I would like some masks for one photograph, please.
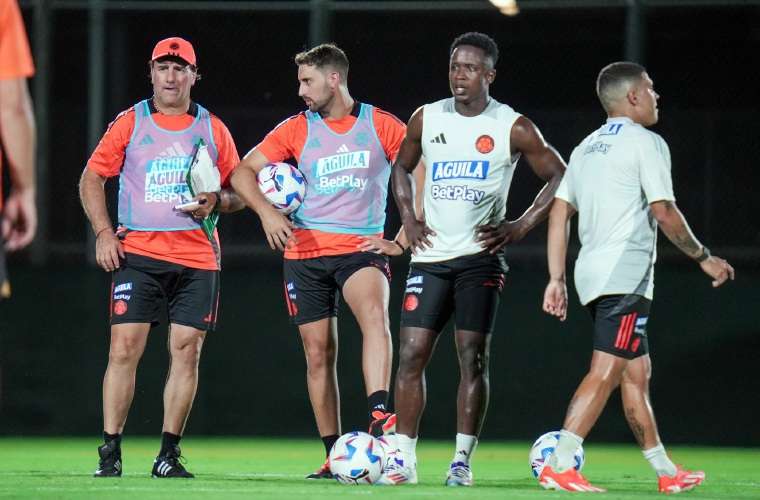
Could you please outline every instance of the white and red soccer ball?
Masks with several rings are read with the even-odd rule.
[[[559,436],[559,431],[551,431],[544,434],[537,439],[530,450],[529,457],[529,461],[532,473],[535,478],[539,478],[547,459],[554,451],[558,442]],[[579,446],[574,456],[575,460],[574,468],[579,471],[582,469],[585,459],[585,455],[582,446]]]
[[[306,182],[304,177],[298,169],[286,163],[279,162],[267,164],[259,173],[257,177],[259,186],[263,194],[274,207],[280,212],[287,215],[295,211],[302,204],[305,194]]]
[[[384,463],[387,444],[380,438],[375,438],[366,432],[350,432],[340,437],[333,446],[328,457],[330,469],[334,477],[338,482],[351,485],[372,484],[380,478]]]

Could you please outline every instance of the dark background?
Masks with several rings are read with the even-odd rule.
[[[715,291],[698,268],[661,236],[654,305],[649,328],[654,369],[652,397],[664,442],[760,446],[760,433],[755,425],[758,394],[760,227],[755,216],[758,208],[757,54],[760,50],[760,7],[728,5],[723,7],[662,7],[645,9],[642,59],[660,95],[660,123],[653,128],[668,141],[672,153],[674,186],[678,203],[698,237],[737,267],[737,281]],[[0,357],[2,364],[0,434],[98,434],[101,430],[101,380],[107,362],[109,277],[85,261],[88,227],[78,201],[77,181],[88,156],[87,10],[71,8],[51,11],[49,183],[40,196],[49,221],[42,265],[27,252],[10,257],[14,297],[0,306]],[[605,119],[593,90],[599,68],[624,56],[624,8],[525,9],[513,19],[485,9],[438,12],[335,12],[330,37],[347,52],[351,62],[349,86],[354,97],[393,112],[405,122],[416,106],[448,96],[447,65],[449,43],[460,33],[477,29],[494,36],[502,52],[491,94],[531,118],[563,156]],[[317,435],[306,392],[303,355],[296,329],[288,324],[282,298],[280,257],[264,246],[258,219],[248,211],[224,217],[220,227],[224,255],[220,329],[208,337],[201,362],[201,383],[187,434]],[[120,111],[151,94],[146,61],[156,40],[179,34],[194,43],[202,77],[192,95],[226,122],[242,156],[277,123],[302,109],[292,56],[307,46],[308,12],[106,11],[105,125]],[[492,345],[491,402],[483,437],[528,440],[561,424],[567,402],[591,359],[590,321],[573,294],[569,320],[561,325],[539,311],[545,279],[545,224],[507,252],[511,268]],[[138,373],[137,390],[126,433],[158,434],[161,427],[161,395],[167,363],[165,325],[153,330]],[[449,326],[428,371],[428,406],[421,435],[450,438],[455,432],[455,398],[458,370]],[[339,371],[345,430],[364,427],[365,403],[360,367],[360,333],[349,312],[341,310]],[[509,216],[517,217],[530,203],[541,184],[525,163],[519,164],[510,195]],[[589,437],[594,440],[632,441],[616,396]],[[407,258],[395,258],[391,305],[392,332],[397,346],[398,308]],[[391,199],[386,231],[394,234],[400,223]],[[35,27],[31,7],[23,10],[30,35]]]

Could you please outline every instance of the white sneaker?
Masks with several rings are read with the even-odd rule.
[[[382,476],[373,484],[382,485],[418,484],[416,465],[405,466],[403,456],[398,449],[387,454]]]
[[[452,462],[448,471],[445,484],[448,486],[472,486],[473,480],[472,472],[468,464],[461,462]]]

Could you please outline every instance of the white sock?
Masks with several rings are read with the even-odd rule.
[[[658,477],[663,476],[668,476],[672,477],[676,475],[677,471],[675,464],[671,461],[667,455],[663,444],[661,442],[660,444],[647,450],[642,450],[643,455],[649,462],[652,467],[655,471]]]
[[[456,438],[456,442],[455,453],[452,462],[462,462],[466,465],[469,465],[471,459],[478,441],[476,436],[457,433]]]
[[[417,462],[416,453],[416,445],[419,437],[413,438],[403,434],[396,434],[396,437],[398,445],[398,449],[401,451],[405,466],[413,468],[416,467]]]
[[[564,429],[560,431],[559,440],[554,452],[550,457],[548,463],[556,472],[563,472],[575,466],[575,454],[577,450],[583,443],[583,438],[569,431]]]

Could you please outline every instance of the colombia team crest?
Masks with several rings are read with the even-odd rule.
[[[482,135],[477,138],[475,145],[477,151],[483,154],[490,153],[494,148],[494,140],[491,136],[487,135]]]
[[[413,311],[417,308],[419,304],[419,300],[417,296],[412,294],[408,294],[404,300],[404,309],[407,311]]]
[[[114,302],[113,307],[113,311],[116,315],[120,316],[126,313],[128,308],[127,303],[123,300],[118,300]]]

